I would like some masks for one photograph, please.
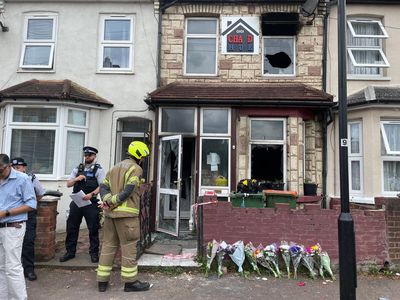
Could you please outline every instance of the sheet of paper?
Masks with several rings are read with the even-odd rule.
[[[77,193],[74,193],[70,195],[71,198],[75,203],[78,207],[83,207],[89,205],[91,205],[92,202],[91,201],[83,200],[83,198],[85,195],[85,194],[82,190]]]

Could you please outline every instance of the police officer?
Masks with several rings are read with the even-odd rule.
[[[99,259],[99,215],[100,211],[97,202],[97,195],[99,192],[99,186],[105,177],[104,169],[98,164],[95,161],[98,151],[95,147],[86,146],[83,147],[84,159],[84,163],[79,164],[72,172],[67,181],[67,187],[73,187],[73,193],[77,193],[82,190],[85,194],[82,200],[91,201],[90,205],[79,207],[72,201],[70,204],[70,209],[67,221],[67,234],[65,243],[66,249],[66,253],[60,258],[60,262],[65,262],[75,257],[80,225],[84,216],[89,232],[90,245],[89,252],[92,263],[97,263]]]
[[[24,270],[24,275],[28,280],[33,281],[37,279],[37,276],[34,269],[34,261],[35,253],[34,244],[36,236],[37,210],[33,210],[28,212],[28,218],[26,224],[26,230],[23,242],[22,255],[22,263]],[[45,192],[43,187],[38,179],[35,174],[31,173],[27,174],[32,183],[35,193],[37,201],[40,201],[43,196]],[[22,157],[16,157],[11,160],[12,166],[15,170],[25,173],[27,172],[27,164]]]

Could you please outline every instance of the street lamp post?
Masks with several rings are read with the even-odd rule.
[[[348,150],[347,127],[347,78],[346,59],[347,55],[346,50],[346,14],[345,10],[346,4],[346,0],[338,0],[338,74],[339,118],[339,128],[340,184],[341,210],[338,220],[339,256],[340,288],[340,300],[356,300],[356,267],[355,244],[354,224],[349,207],[348,162]]]

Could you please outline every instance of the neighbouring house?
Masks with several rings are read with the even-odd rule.
[[[156,87],[157,43],[157,2],[148,0],[98,1],[15,1],[0,1],[0,65],[1,151],[10,155],[24,157],[31,171],[35,172],[46,189],[60,190],[63,194],[58,206],[57,230],[64,230],[69,206],[71,189],[66,189],[66,180],[72,169],[82,161],[82,146],[89,145],[99,148],[98,161],[107,170],[115,163],[123,159],[128,145],[133,138],[152,141],[152,124],[154,116],[142,99]],[[146,178],[151,179],[150,169],[146,167]]]
[[[160,1],[160,68],[159,77],[160,87],[150,93],[145,101],[156,114],[154,127],[155,149],[154,177],[157,183],[153,201],[155,226],[156,230],[178,236],[193,229],[193,205],[198,196],[214,192],[220,201],[227,200],[240,179],[253,178],[262,182],[282,184],[285,190],[292,190],[303,196],[303,183],[308,180],[318,184],[318,194],[325,194],[326,152],[327,147],[326,130],[334,98],[323,90],[323,65],[324,19],[326,15],[326,1],[313,1],[313,7],[301,0],[247,1],[231,1],[180,0],[176,1]]]
[[[349,161],[349,182],[350,202],[374,204],[374,197],[394,197],[400,193],[400,59],[398,55],[398,46],[400,42],[400,21],[398,17],[400,10],[400,1],[390,0],[375,1],[347,0],[346,12],[347,18],[347,69]],[[338,83],[337,68],[337,6],[334,2],[330,9],[328,25],[327,91],[336,96]],[[335,120],[329,128],[328,157],[328,193],[332,195],[340,195],[340,187],[338,135],[338,122],[336,114]]]

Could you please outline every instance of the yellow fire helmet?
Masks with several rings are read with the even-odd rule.
[[[139,160],[150,155],[150,151],[146,144],[142,142],[138,141],[132,141],[129,146],[128,149],[128,153],[134,157]]]

